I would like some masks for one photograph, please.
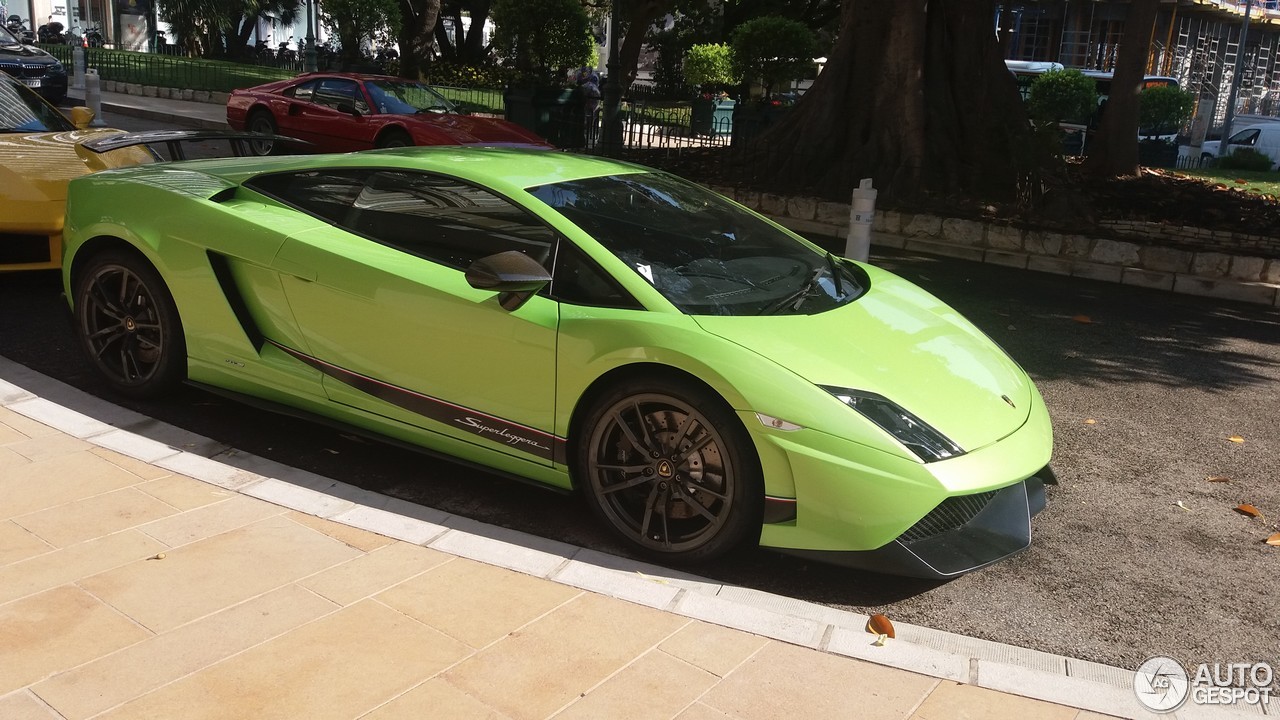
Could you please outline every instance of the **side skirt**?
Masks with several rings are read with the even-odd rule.
[[[563,495],[572,494],[572,490],[555,486],[487,465],[467,460],[451,454],[377,433],[354,425],[342,422],[321,414],[302,410],[298,408],[196,381],[188,380],[186,384],[236,402],[270,412],[311,422],[355,435],[381,443],[447,461],[453,464],[477,470]]]

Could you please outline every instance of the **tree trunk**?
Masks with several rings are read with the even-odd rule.
[[[840,38],[825,69],[787,119],[760,137],[748,148],[751,164],[762,175],[784,183],[822,188],[827,195],[845,197],[861,178],[872,178],[883,199],[904,201],[925,194],[965,194],[997,200],[1015,197],[1019,177],[1016,158],[1030,131],[1014,79],[1004,65],[993,30],[994,0],[903,1],[846,0],[842,14]]]
[[[632,4],[627,26],[627,31],[620,44],[618,61],[619,85],[624,93],[637,76],[639,56],[644,46],[649,29],[655,19],[667,11],[671,0],[638,0]]]
[[[426,66],[432,38],[432,31],[436,24],[441,5],[440,0],[400,0],[401,27],[398,38],[400,50],[399,65],[399,76],[412,80],[418,80]]]
[[[1151,41],[1154,32],[1159,0],[1131,0],[1129,6],[1110,91],[1097,133],[1088,146],[1084,167],[1086,172],[1097,177],[1135,176],[1139,173],[1138,152],[1139,96],[1147,66]]]

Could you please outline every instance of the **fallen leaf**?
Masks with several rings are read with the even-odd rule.
[[[1011,324],[1007,326],[1007,329],[1011,331],[1015,331],[1018,329],[1013,325]]]
[[[1258,518],[1262,517],[1261,511],[1251,504],[1241,504],[1234,509],[1238,512],[1253,518]]]
[[[870,617],[867,627],[868,632],[893,638],[895,637],[895,632],[891,621],[884,614],[877,614]]]
[[[1097,423],[1096,419],[1091,418],[1090,418],[1083,420],[1084,424],[1091,425],[1093,425]]]
[[[1183,501],[1176,501],[1176,506],[1184,510],[1184,511],[1191,512],[1191,508],[1184,504]]]
[[[1267,538],[1266,544],[1273,546],[1280,546],[1280,533],[1276,533]]]
[[[1234,182],[1241,185],[1248,184],[1249,181],[1245,179],[1241,178],[1237,178]]]
[[[1228,438],[1229,441],[1234,443],[1241,444],[1245,442],[1244,438],[1238,435],[1233,435]]]
[[[1090,316],[1084,315],[1076,315],[1072,317],[1073,322],[1074,321],[1081,324],[1090,324],[1093,322]]]
[[[1223,476],[1213,475],[1215,476],[1208,476],[1206,479],[1207,482],[1214,483],[1225,483],[1230,482],[1230,478]]]
[[[155,560],[162,560],[166,558],[166,553],[161,552],[155,555],[148,559]]]

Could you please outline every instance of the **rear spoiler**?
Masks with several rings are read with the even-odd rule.
[[[80,142],[76,147],[78,152],[82,148],[98,155],[129,147],[145,146],[149,149],[157,144],[165,146],[173,160],[187,160],[184,143],[222,140],[229,141],[233,156],[240,157],[249,154],[249,143],[253,141],[269,140],[294,145],[304,146],[310,143],[292,137],[237,131],[209,130],[157,130],[153,131],[129,132],[105,135]],[[81,154],[82,159],[90,160],[85,155]]]

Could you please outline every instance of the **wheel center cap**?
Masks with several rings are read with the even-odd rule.
[[[124,321],[124,327],[126,330],[131,332],[136,330],[137,324],[133,317],[126,317]]]
[[[674,467],[670,461],[664,459],[657,462],[656,470],[659,477],[666,478],[671,478],[674,474]]]

